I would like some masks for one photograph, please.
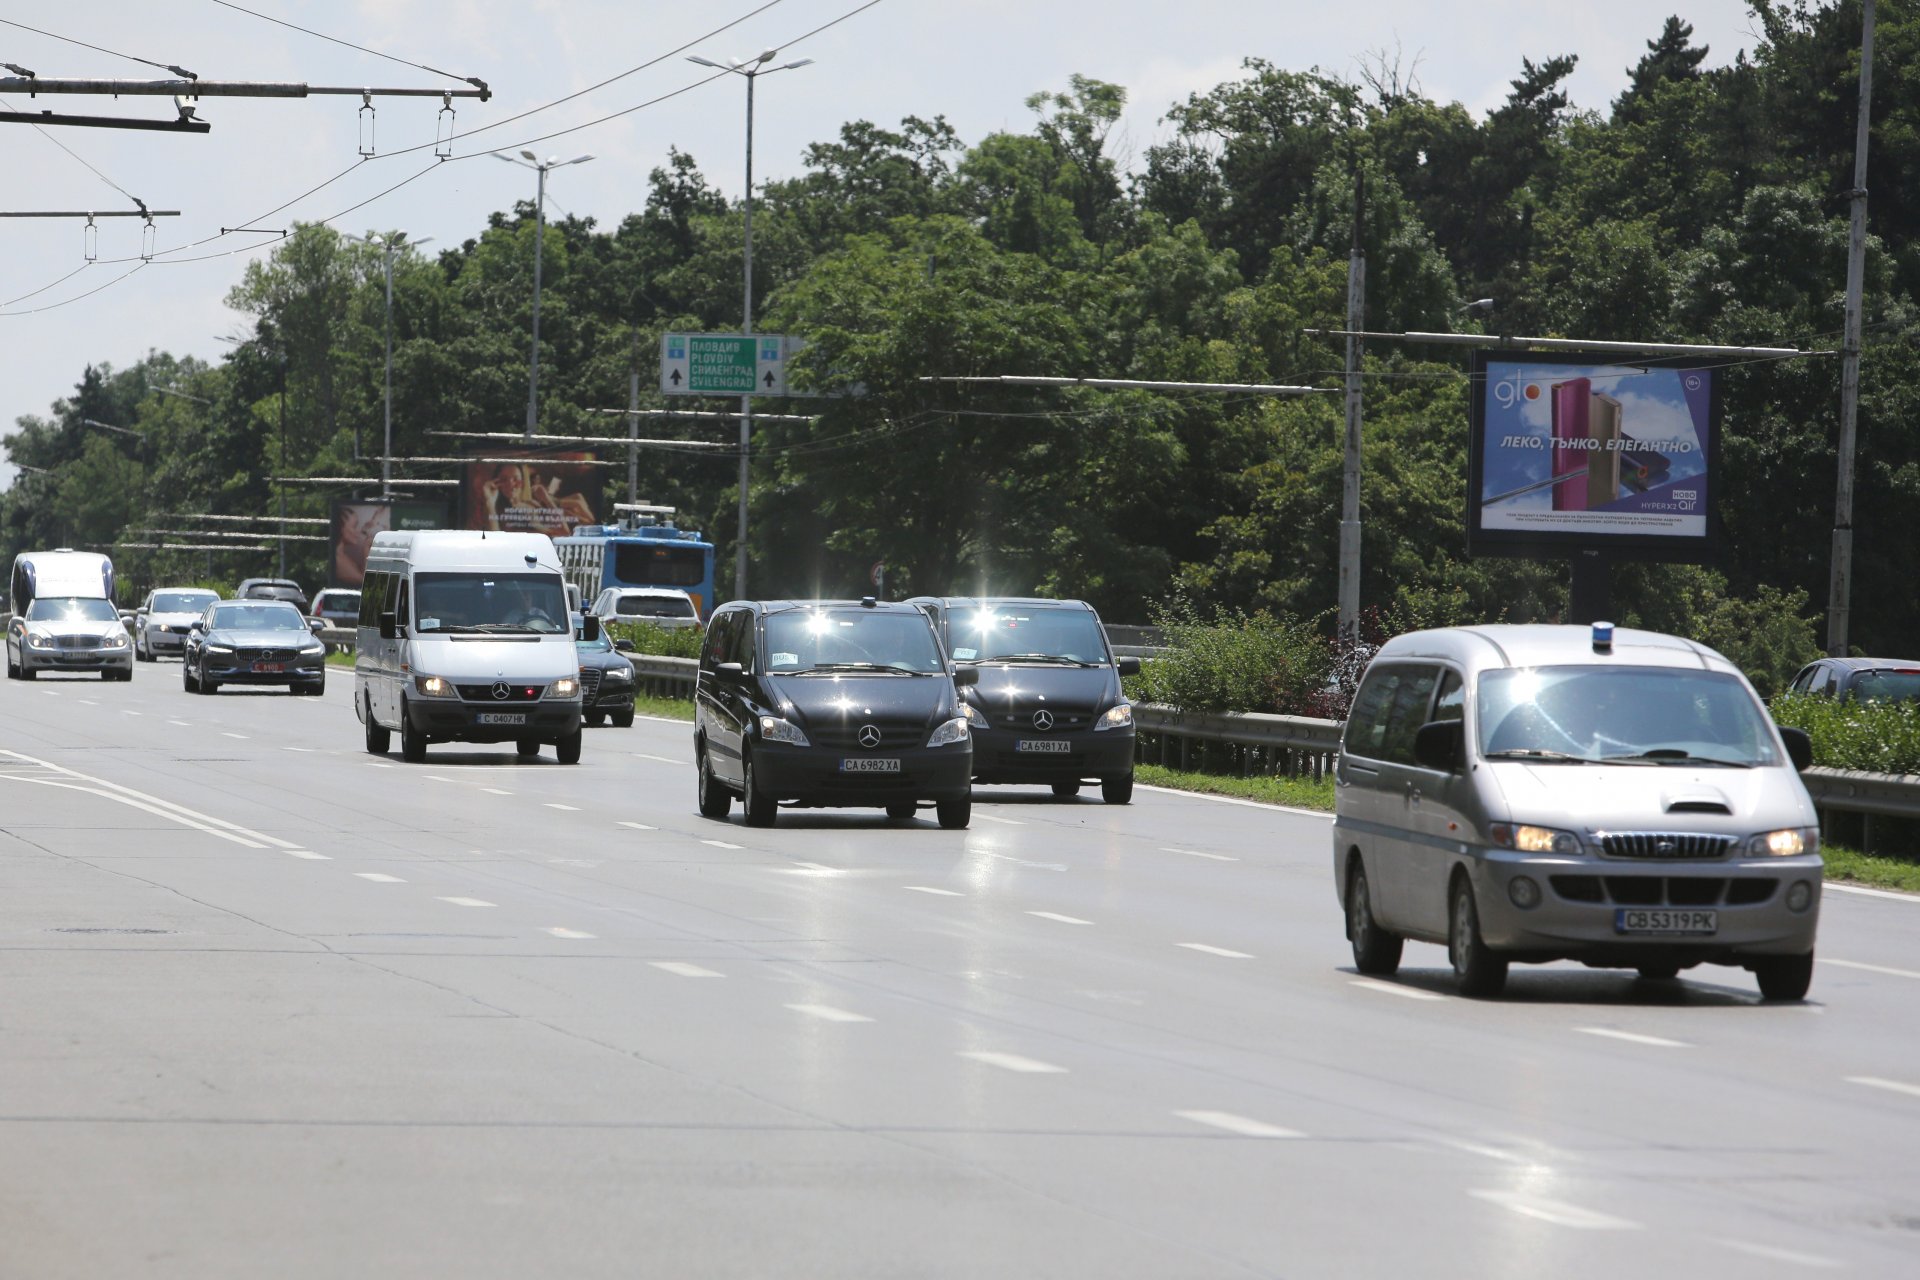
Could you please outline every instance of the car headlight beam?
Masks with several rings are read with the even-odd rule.
[[[1133,724],[1133,709],[1131,703],[1121,702],[1110,709],[1098,718],[1094,726],[1095,731],[1104,731],[1121,728],[1131,728]]]
[[[548,691],[549,696],[562,699],[567,699],[577,697],[580,691],[579,680],[572,678],[561,678],[550,685]]]
[[[1523,824],[1496,823],[1490,829],[1489,834],[1494,845],[1526,853],[1578,856],[1584,852],[1584,847],[1578,835],[1573,832]]]
[[[781,717],[770,715],[761,715],[758,720],[761,739],[767,742],[775,742],[804,747],[811,744],[801,727]]]
[[[416,674],[414,678],[415,691],[425,698],[452,698],[457,696],[457,692],[450,681],[441,676]]]
[[[968,719],[963,715],[951,719],[938,726],[931,734],[926,744],[928,748],[940,747],[968,741],[970,736]]]
[[[1791,857],[1816,852],[1819,848],[1819,828],[1787,828],[1754,835],[1747,843],[1747,855],[1754,857]]]

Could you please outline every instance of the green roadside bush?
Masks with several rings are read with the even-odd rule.
[[[1896,774],[1920,773],[1920,702],[1834,700],[1824,697],[1784,694],[1771,702],[1772,715],[1779,724],[1803,729],[1811,736],[1815,763],[1822,766]]]
[[[1335,657],[1329,641],[1310,624],[1266,614],[1223,613],[1204,622],[1189,609],[1178,605],[1161,618],[1167,649],[1127,683],[1130,698],[1191,711],[1247,711],[1297,715],[1326,715],[1324,704]]]
[[[695,658],[699,656],[704,633],[701,628],[667,629],[645,622],[612,621],[604,624],[609,637],[631,641],[637,653],[668,657]]]

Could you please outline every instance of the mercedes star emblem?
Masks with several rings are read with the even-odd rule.
[[[511,697],[511,687],[503,680],[498,680],[491,686],[491,696],[496,700],[506,700]]]
[[[882,740],[882,733],[875,725],[869,724],[861,727],[858,731],[858,742],[863,748],[873,749],[879,746]]]
[[[1054,718],[1051,712],[1045,708],[1035,712],[1032,718],[1033,728],[1043,732],[1050,731],[1054,724]]]

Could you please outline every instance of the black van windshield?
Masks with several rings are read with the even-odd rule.
[[[945,670],[930,625],[924,615],[854,609],[800,610],[769,615],[766,620],[767,670],[774,674],[850,672],[894,672],[911,675],[937,674]]]
[[[1742,682],[1729,674],[1674,668],[1619,666],[1611,667],[1546,667],[1488,671],[1479,678],[1477,713],[1482,755],[1489,759],[1528,760],[1538,763],[1609,762],[1648,764],[1763,766],[1776,763],[1771,734],[1762,712]]]
[[[567,634],[570,630],[563,581],[557,573],[424,572],[414,575],[414,612],[419,633],[506,633]]]
[[[1092,666],[1105,664],[1108,660],[1104,634],[1094,615],[1086,610],[1053,608],[1042,609],[987,605],[976,609],[955,611],[948,626],[953,658],[959,662],[1010,661]]]

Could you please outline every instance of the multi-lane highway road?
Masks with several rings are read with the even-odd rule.
[[[965,833],[858,812],[785,812],[771,831],[696,816],[688,726],[658,721],[589,732],[582,764],[517,763],[510,751],[436,746],[424,767],[365,755],[341,672],[324,700],[239,692],[191,698],[167,665],[123,685],[56,679],[0,685],[0,1278],[440,1276],[1331,1277],[1920,1275],[1920,898],[1830,890],[1811,1000],[1763,1006],[1744,972],[1700,969],[1676,985],[1572,968],[1519,969],[1499,1003],[1454,998],[1440,949],[1414,946],[1397,981],[1362,980],[1349,968],[1321,815],[1145,790],[1128,809],[983,789]]]

